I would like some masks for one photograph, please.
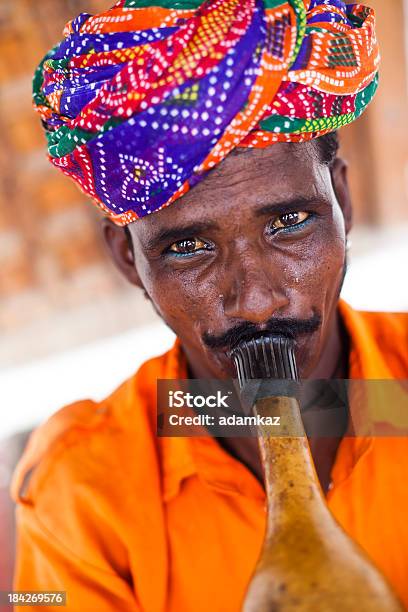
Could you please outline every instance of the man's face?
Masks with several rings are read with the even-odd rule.
[[[180,339],[195,372],[214,378],[232,377],[235,371],[227,354],[234,342],[264,329],[295,336],[297,361],[302,377],[307,377],[315,366],[331,331],[345,266],[345,219],[334,190],[329,168],[322,163],[315,143],[293,145],[277,144],[262,150],[256,149],[229,156],[201,182],[182,198],[170,206],[130,225],[137,275],[158,313]]]

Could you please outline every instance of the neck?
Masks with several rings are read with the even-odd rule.
[[[310,379],[323,379],[346,378],[348,374],[349,344],[348,336],[337,309],[333,316],[328,330],[327,337],[324,347],[317,364],[307,378]]]

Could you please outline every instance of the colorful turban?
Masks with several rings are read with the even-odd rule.
[[[373,10],[360,4],[347,5],[341,0],[220,0],[201,2],[197,0],[120,0],[112,8],[98,15],[81,14],[66,26],[63,41],[47,54],[35,73],[33,99],[47,132],[49,160],[76,182],[117,225],[124,225],[167,206],[185,193],[237,146],[264,147],[277,142],[296,142],[310,140],[350,123],[360,115],[372,98],[377,87],[379,55]]]

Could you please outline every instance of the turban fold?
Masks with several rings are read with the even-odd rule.
[[[349,123],[359,116],[373,97],[377,86],[379,55],[373,10],[360,4],[346,5],[342,0],[218,0],[202,2],[195,0],[120,0],[110,9],[98,15],[81,14],[65,27],[63,41],[48,53],[37,69],[34,78],[34,107],[40,114],[47,133],[49,160],[73,179],[117,225],[124,225],[167,206],[184,194],[236,147],[264,147],[277,142],[297,142],[313,139]]]

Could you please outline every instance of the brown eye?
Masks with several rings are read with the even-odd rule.
[[[189,238],[183,239],[178,241],[174,243],[169,247],[169,251],[174,253],[181,254],[190,254],[202,249],[206,249],[206,244],[202,241],[196,238]]]
[[[291,212],[285,213],[281,215],[275,219],[272,225],[273,229],[279,229],[292,226],[298,225],[309,217],[309,213],[303,211],[297,212]]]

